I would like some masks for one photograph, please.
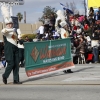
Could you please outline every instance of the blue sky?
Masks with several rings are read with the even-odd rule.
[[[61,9],[62,11],[62,9],[59,3],[67,4],[65,3],[68,2],[69,2],[69,0],[68,1],[66,0],[25,0],[25,4],[24,5],[16,6],[13,7],[13,14],[15,17],[17,13],[20,12],[21,12],[23,15],[25,10],[26,11],[26,15],[27,23],[33,23],[37,22],[39,17],[41,17],[43,13],[42,13],[44,8],[47,6],[50,6],[56,8],[56,10],[57,10]],[[84,8],[82,2],[85,0],[70,0],[71,3],[72,2],[74,1],[78,10],[79,10],[82,15],[84,12]],[[1,22],[3,18],[2,17],[0,13],[0,20]],[[23,19],[22,22],[23,24]]]

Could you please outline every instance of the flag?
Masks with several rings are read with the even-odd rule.
[[[61,7],[65,10],[66,10],[71,14],[73,14],[73,11],[67,8],[66,6],[61,3],[60,2]]]

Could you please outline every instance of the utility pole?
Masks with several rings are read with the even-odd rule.
[[[84,0],[83,3],[84,7],[85,15],[87,15],[87,6],[86,8],[87,4],[86,6],[86,0]]]
[[[24,23],[26,23],[26,11],[24,11]]]

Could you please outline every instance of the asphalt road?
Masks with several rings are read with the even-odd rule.
[[[13,85],[12,82],[13,78],[11,73],[10,77],[8,79],[8,84],[6,85],[4,85],[2,81],[2,77],[0,77],[0,100],[99,100],[100,94],[100,64],[89,64],[85,65],[76,65],[74,69],[71,70],[75,73],[70,74],[66,74],[62,72],[57,73],[50,75],[37,78],[35,78],[29,79],[26,75],[25,70],[24,68],[20,68],[20,80],[24,83],[21,85]],[[3,74],[4,70],[5,69],[1,69],[0,72],[0,76]]]
[[[100,86],[96,85],[97,86],[93,85],[22,85],[18,86],[17,84],[17,86],[13,85],[9,85],[5,86],[0,86],[0,100],[99,100],[100,96]]]

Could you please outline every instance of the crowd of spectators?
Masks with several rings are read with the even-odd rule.
[[[84,54],[86,62],[87,63],[97,63],[99,62],[100,48],[99,44],[100,40],[100,6],[96,12],[93,11],[95,10],[91,7],[89,11],[89,12],[88,16],[84,15],[82,15],[76,14],[76,15],[68,13],[64,15],[68,15],[64,17],[66,17],[66,21],[68,26],[69,37],[71,37],[72,51],[75,55],[73,58],[73,62],[77,64],[79,54],[81,53]],[[58,39],[60,38],[60,34],[58,33],[57,32],[54,26],[55,26],[56,17],[52,14],[52,17],[46,16],[44,18],[44,24],[39,27],[38,32],[38,38],[40,41],[43,40],[53,40]]]

